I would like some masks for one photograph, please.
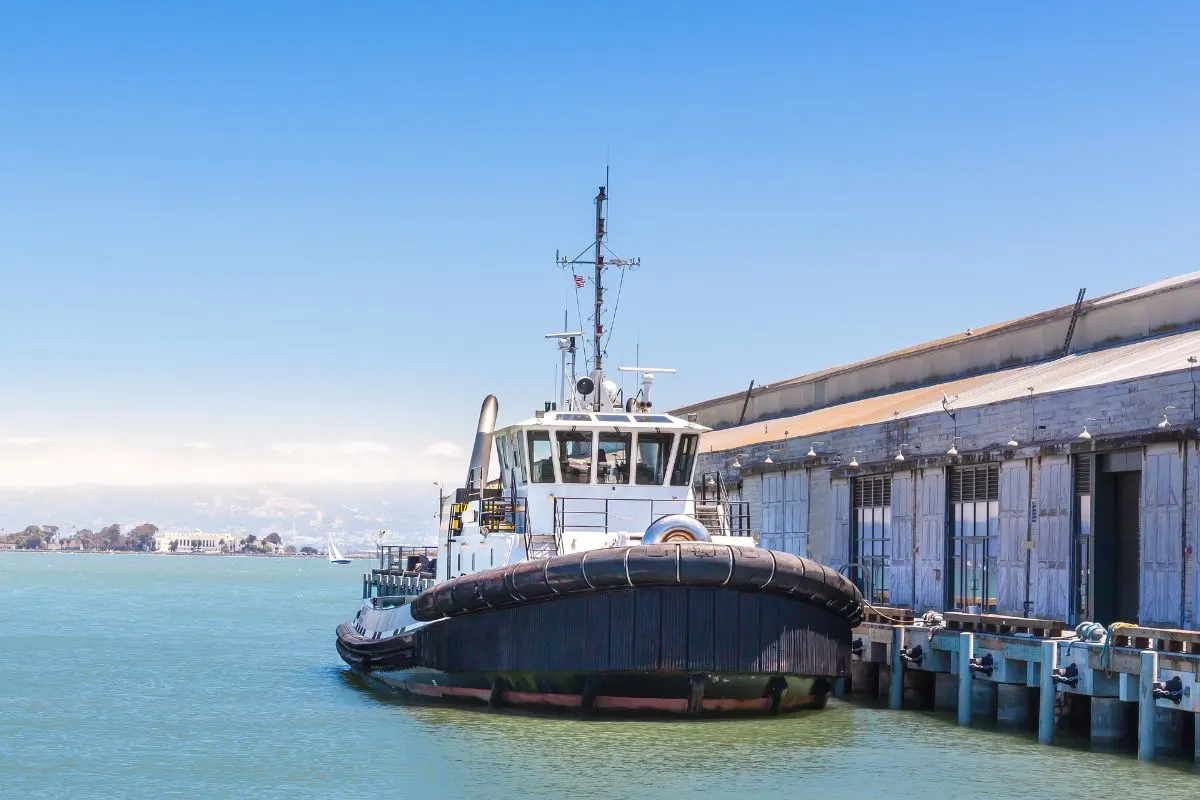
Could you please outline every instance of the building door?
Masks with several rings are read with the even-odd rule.
[[[869,603],[889,604],[889,564],[891,552],[891,517],[892,491],[890,475],[853,478],[853,503],[851,555],[851,577]]]
[[[1090,550],[1091,603],[1082,604],[1079,622],[1089,618],[1107,626],[1117,621],[1137,622],[1139,614],[1140,588],[1140,535],[1141,451],[1121,451],[1098,455],[1094,476],[1093,509],[1093,544]],[[1080,552],[1082,562],[1088,555]],[[1081,596],[1087,593],[1086,588],[1081,588]]]
[[[999,584],[997,569],[999,526],[999,464],[981,464],[954,468],[950,474],[949,506],[951,517],[949,536],[948,561],[950,580],[947,587],[947,608],[973,613],[989,613],[996,610]]]

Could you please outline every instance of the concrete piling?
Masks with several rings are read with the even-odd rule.
[[[1041,649],[1039,710],[1038,720],[1039,742],[1043,744],[1051,744],[1054,740],[1056,686],[1053,679],[1053,673],[1057,665],[1057,643],[1050,640],[1042,641]]]
[[[970,661],[973,657],[974,641],[974,635],[969,632],[959,633],[958,650],[958,692],[957,719],[959,725],[969,725],[972,717],[972,674],[969,667]]]
[[[904,678],[904,662],[902,656],[905,638],[905,630],[903,626],[892,626],[892,633],[890,659],[891,663],[891,674],[888,697],[889,701],[889,709],[900,710],[903,704]]]
[[[1145,650],[1140,653],[1140,669],[1138,715],[1138,760],[1153,760],[1156,748],[1157,718],[1155,699],[1153,695],[1153,683],[1157,680],[1158,668],[1158,653],[1153,651]]]

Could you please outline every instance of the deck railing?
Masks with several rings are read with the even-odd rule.
[[[365,573],[363,577],[363,598],[381,597],[414,596],[433,586],[436,582],[434,577],[428,573],[416,574],[390,574],[375,570],[369,573]]]
[[[560,541],[565,532],[572,531],[605,533],[618,532],[632,533],[644,530],[651,522],[670,514],[684,514],[703,522],[713,535],[738,536],[751,536],[749,502],[730,502],[705,504],[692,500],[681,501],[650,498],[619,498],[555,497],[553,503],[554,534]]]

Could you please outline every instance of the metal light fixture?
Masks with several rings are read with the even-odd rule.
[[[1092,438],[1092,434],[1088,430],[1087,426],[1087,422],[1093,421],[1097,421],[1096,418],[1089,418],[1091,417],[1085,419],[1082,431],[1081,432],[1078,437],[1079,439],[1088,440]]]
[[[737,469],[741,469],[742,467],[740,460],[741,453],[735,454],[735,458],[730,468]]]
[[[905,457],[903,453],[903,449],[908,445],[903,443],[898,446],[898,451],[896,456],[892,459],[896,462],[901,462],[905,461]]]
[[[1016,427],[1012,431],[1012,435],[1010,439],[1007,443],[1007,446],[1011,448],[1015,448],[1019,446],[1019,443],[1016,438]]]
[[[850,468],[855,469],[859,468],[859,462],[857,461],[856,454],[863,451],[857,450],[852,453],[852,458],[848,465]]]
[[[774,462],[771,456],[769,451],[766,457],[762,463],[765,464],[773,464]]]
[[[951,447],[947,450],[947,455],[953,457],[957,456],[959,452],[956,445],[960,437],[955,436],[953,438]]]
[[[1176,408],[1173,406],[1168,406],[1164,408],[1163,418],[1157,426],[1160,429],[1164,429],[1170,427],[1170,423],[1167,412],[1170,410],[1174,410]]]
[[[821,441],[815,441],[810,443],[810,447],[806,455],[807,458],[814,458],[818,455],[815,449],[815,444],[825,444]]]

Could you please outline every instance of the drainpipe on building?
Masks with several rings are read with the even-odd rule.
[[[1188,529],[1187,521],[1188,513],[1188,442],[1186,432],[1184,430],[1182,445],[1181,520],[1181,590],[1180,595],[1181,601],[1179,621],[1181,627],[1187,627],[1189,621],[1186,617],[1187,609],[1187,591],[1188,557],[1189,548],[1187,535]]]
[[[1025,598],[1023,604],[1025,618],[1030,618],[1032,605],[1031,596],[1032,584],[1031,580],[1032,542],[1033,511],[1035,500],[1033,496],[1033,459],[1026,459],[1028,488],[1028,500],[1026,512],[1027,530],[1026,542],[1029,543],[1025,551]]]

